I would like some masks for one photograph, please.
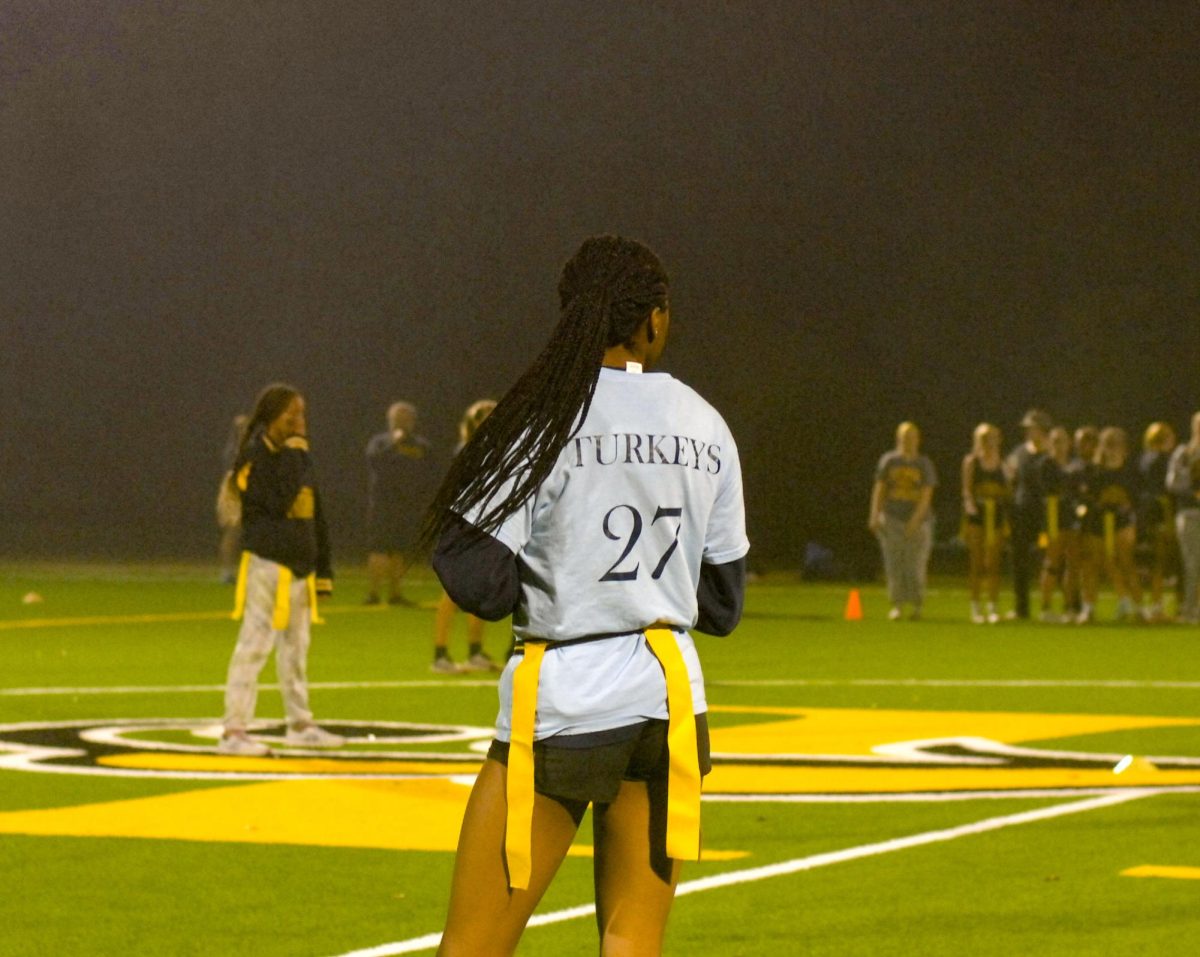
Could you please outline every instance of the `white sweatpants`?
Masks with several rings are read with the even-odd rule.
[[[224,726],[227,732],[246,730],[255,714],[259,675],[273,647],[276,652],[276,668],[289,726],[302,726],[311,722],[306,673],[311,614],[307,581],[303,577],[293,580],[289,588],[290,616],[286,630],[274,630],[272,624],[281,565],[251,554],[247,571],[245,609],[237,643],[229,665],[226,688]]]

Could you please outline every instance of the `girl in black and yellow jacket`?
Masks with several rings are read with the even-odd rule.
[[[288,723],[285,744],[298,747],[337,747],[345,740],[314,725],[309,707],[306,671],[311,621],[316,620],[316,595],[331,593],[332,577],[329,541],[308,447],[304,397],[295,389],[285,385],[271,385],[260,393],[231,477],[241,497],[244,553],[238,578],[234,617],[243,621],[230,665],[226,684],[224,733],[218,750],[225,754],[260,756],[269,753],[269,746],[248,736],[248,726],[254,715],[258,676],[273,646]]]

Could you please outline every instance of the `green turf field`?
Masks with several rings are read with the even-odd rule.
[[[698,638],[707,673],[716,768],[707,782],[703,840],[714,859],[687,866],[668,932],[670,955],[1191,955],[1200,936],[1200,633],[1184,626],[967,624],[962,589],[943,583],[930,598],[926,621],[888,623],[881,589],[863,588],[864,621],[843,621],[847,588],[766,580],[750,587],[743,626],[729,639]],[[22,567],[0,566],[0,867],[8,890],[0,899],[0,955],[304,955],[430,953],[444,913],[458,815],[495,711],[494,678],[431,675],[431,610],[362,607],[363,580],[344,574],[309,656],[313,704],[319,721],[352,736],[353,745],[337,755],[282,752],[273,759],[220,759],[214,753],[224,674],[237,627],[226,617],[232,590],[191,567]],[[576,854],[567,859],[518,952],[536,957],[595,953],[587,821]],[[266,737],[277,732],[280,696],[268,685],[258,701]],[[410,596],[427,603],[437,596],[434,580],[417,575]],[[487,632],[488,650],[501,657],[508,637],[499,624]]]

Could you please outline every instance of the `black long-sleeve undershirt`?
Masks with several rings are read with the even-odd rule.
[[[462,519],[454,517],[437,543],[433,557],[433,567],[451,599],[461,608],[485,620],[497,621],[513,613],[520,599],[520,561],[503,543]],[[702,563],[697,594],[699,613],[694,629],[710,635],[725,636],[733,631],[742,616],[746,574],[745,558],[719,564]]]

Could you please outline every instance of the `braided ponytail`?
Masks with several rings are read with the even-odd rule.
[[[635,241],[614,236],[590,237],[564,266],[559,283],[560,319],[547,345],[458,454],[427,513],[420,543],[424,549],[435,543],[453,515],[487,507],[476,523],[486,532],[493,532],[539,487],[551,471],[562,448],[582,424],[589,410],[606,348],[631,342],[635,333],[655,309],[667,307],[668,278],[659,260],[650,250]],[[499,501],[490,501],[505,483],[515,480]]]

